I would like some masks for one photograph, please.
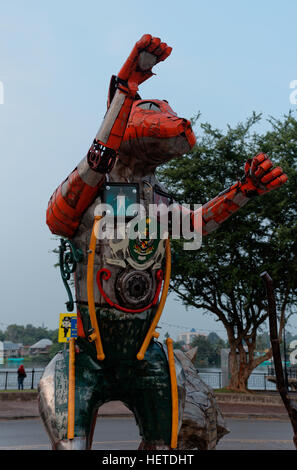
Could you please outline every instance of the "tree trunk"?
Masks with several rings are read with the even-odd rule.
[[[254,354],[256,341],[256,333],[249,343],[248,354],[244,349],[243,344],[238,339],[236,340],[233,330],[229,329],[227,331],[230,348],[230,371],[231,375],[228,387],[228,389],[248,393],[248,380],[253,370],[263,362],[270,359],[272,356],[272,350],[271,348],[261,357],[254,358]],[[281,314],[279,324],[279,333],[278,331],[280,342],[285,322],[285,313],[288,295],[288,291],[287,291],[281,307]]]
[[[231,390],[247,392],[247,381],[248,377],[245,377],[245,372],[246,370],[241,360],[239,361],[238,355],[237,348],[233,343],[230,349],[229,361],[230,371],[230,379],[229,384],[227,388]]]
[[[248,380],[252,372],[253,368],[251,368],[249,363],[246,360],[242,361],[239,353],[239,359],[237,353],[233,354],[230,351],[230,373],[231,375],[228,387],[227,388],[231,390],[243,392],[248,392]]]
[[[272,353],[271,349],[262,356],[260,357],[254,358],[254,352],[255,348],[256,336],[249,345],[248,352],[244,349],[243,343],[238,341],[230,331],[228,336],[230,347],[229,366],[230,364],[230,379],[227,389],[239,392],[249,392],[248,387],[248,379],[256,367],[266,360],[268,360],[272,357]]]

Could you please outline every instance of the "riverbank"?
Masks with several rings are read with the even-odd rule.
[[[269,392],[269,393],[260,392],[247,394],[241,393],[227,393],[220,392],[215,393],[217,402],[225,418],[230,417],[236,418],[271,419],[289,420],[286,410],[278,393]],[[37,391],[33,390],[26,390],[22,391],[4,391],[0,392],[0,419],[14,419],[39,418],[37,398]],[[99,410],[98,417],[133,417],[132,413],[120,402],[115,401],[104,404]],[[297,397],[297,393],[292,395]]]

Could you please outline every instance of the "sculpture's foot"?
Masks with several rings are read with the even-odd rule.
[[[85,438],[75,437],[77,438],[61,440],[53,445],[52,450],[88,450],[88,446]]]
[[[96,382],[95,374],[91,375],[89,370],[81,367],[77,369],[76,382],[78,387],[76,391],[77,397],[76,410],[76,423],[74,439],[67,439],[68,433],[67,425],[68,423],[68,412],[67,408],[68,396],[68,376],[67,372],[68,362],[68,358],[62,353],[58,353],[50,362],[46,367],[38,385],[38,403],[40,415],[51,442],[52,450],[89,450],[92,444],[92,440],[97,414],[97,405],[96,401],[92,401],[82,400],[85,395],[91,396],[92,392],[92,386],[90,376],[93,377],[93,381]],[[76,361],[79,363],[81,353]],[[85,373],[86,381],[84,378]]]
[[[178,450],[189,450],[193,449],[202,450],[211,450],[215,449],[218,442],[224,435],[230,432],[227,428],[222,414],[216,402],[216,399],[213,391],[208,385],[203,382],[193,364],[197,349],[195,348],[185,353],[180,350],[174,351],[176,361],[181,364],[186,380],[185,385],[186,395],[185,404],[183,409],[182,424],[179,431],[178,440]]]
[[[168,445],[165,445],[167,444],[161,442],[157,443],[153,443],[141,441],[140,446],[139,444],[138,450],[169,450],[172,448]]]

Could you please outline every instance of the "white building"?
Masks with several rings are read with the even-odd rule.
[[[199,336],[203,336],[206,337],[207,335],[203,333],[197,332],[193,327],[190,332],[186,332],[182,333],[177,337],[177,341],[183,342],[187,345],[191,343],[195,337]]]

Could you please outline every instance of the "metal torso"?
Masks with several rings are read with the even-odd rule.
[[[161,267],[165,251],[165,240],[154,240],[153,254],[147,257],[141,256],[137,257],[132,251],[133,244],[129,240],[128,224],[125,224],[126,238],[106,238],[97,240],[94,264],[94,273],[102,269],[110,270],[111,275],[108,280],[102,280],[102,286],[105,293],[112,302],[129,308],[133,310],[143,308],[151,302],[154,297],[157,288],[156,273]],[[94,214],[100,210],[100,206],[103,202],[103,189],[99,190],[98,195],[94,201],[88,208],[82,217],[80,225],[73,239],[74,244],[85,254],[83,261],[78,264],[75,276],[76,303],[87,305],[88,298],[87,293],[87,256],[94,219]],[[149,204],[154,204],[154,190],[161,187],[154,175],[133,174],[118,164],[109,176],[109,183],[137,183],[139,188],[139,204],[144,207],[148,213]],[[96,307],[107,307],[115,314],[121,315],[121,311],[110,307],[100,293],[96,282],[96,278],[94,274],[94,298]]]

